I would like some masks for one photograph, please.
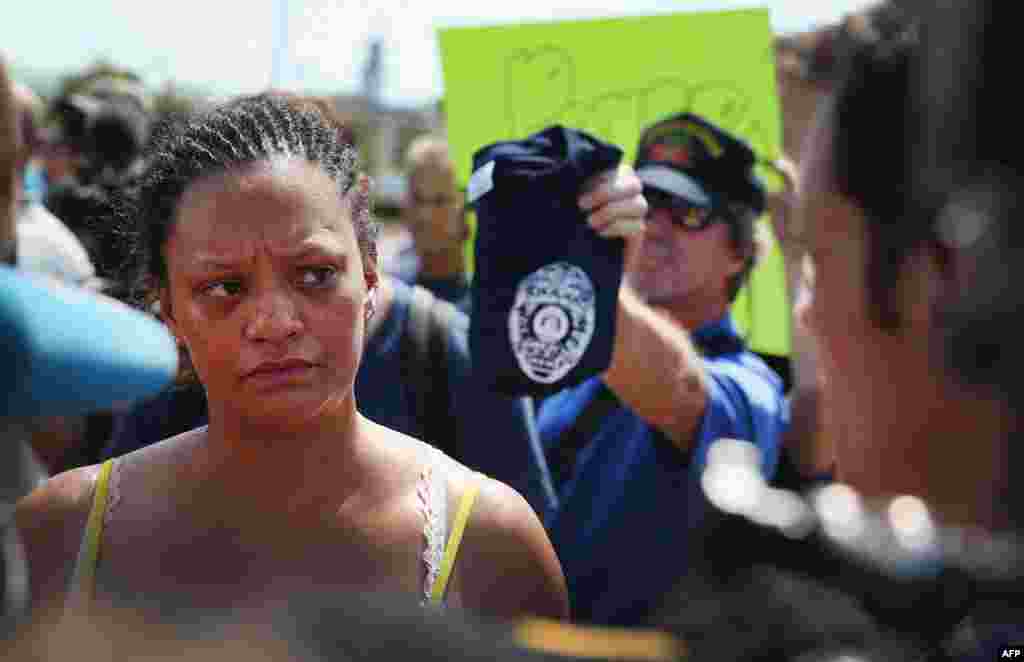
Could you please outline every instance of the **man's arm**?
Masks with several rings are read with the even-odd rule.
[[[674,321],[639,299],[625,283],[620,289],[612,363],[604,376],[604,381],[620,400],[643,420],[658,428],[681,449],[686,450],[692,442],[707,405],[708,391],[702,361],[687,332]]]
[[[620,400],[641,418],[659,429],[684,451],[691,444],[707,404],[708,390],[701,360],[686,331],[675,322],[643,301],[624,282],[619,293],[612,362],[603,380]],[[642,184],[630,167],[624,166],[615,171],[601,174],[590,183],[580,201],[581,208],[592,212],[587,221],[601,236],[611,239],[636,237],[644,231],[647,206],[642,194]]]
[[[25,551],[29,572],[31,600],[33,609],[39,617],[46,618],[50,609],[61,608],[74,569],[74,565],[91,506],[98,465],[73,469],[52,478],[17,503],[14,519]]]

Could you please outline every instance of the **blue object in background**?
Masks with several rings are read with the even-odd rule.
[[[154,318],[111,299],[86,291],[47,282],[6,267],[0,267],[0,417],[18,418],[89,413],[154,395],[171,382],[177,372],[178,354],[175,342],[166,328]]]
[[[30,165],[26,170],[23,182],[24,192],[25,196],[30,202],[41,203],[45,200],[48,184],[44,169],[36,165]]]

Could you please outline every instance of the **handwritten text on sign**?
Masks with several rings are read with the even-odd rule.
[[[762,157],[776,156],[780,138],[779,111],[774,78],[773,38],[766,9],[585,21],[442,30],[440,36],[444,73],[448,133],[461,181],[468,179],[473,151],[498,140],[521,138],[556,123],[587,131],[622,147],[630,160],[642,127],[666,115],[684,111],[698,112],[750,141]]]

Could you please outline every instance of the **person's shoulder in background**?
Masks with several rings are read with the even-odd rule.
[[[49,276],[69,285],[91,286],[96,276],[95,267],[84,245],[64,223],[39,203],[26,203],[20,209],[16,220],[18,265],[23,270]]]
[[[92,506],[94,487],[100,468],[98,464],[68,470],[51,478],[18,501],[15,511],[15,522],[28,559],[31,599],[36,610],[59,606],[68,587],[88,516]]]
[[[419,272],[419,258],[409,232],[398,223],[382,225],[381,235],[378,244],[378,258],[381,270],[386,273],[407,284],[411,285],[415,283]]]
[[[207,420],[207,410],[205,392],[198,381],[172,386],[154,397],[135,404],[127,411],[116,416],[111,440],[102,453],[101,460],[111,459],[206,424]]]

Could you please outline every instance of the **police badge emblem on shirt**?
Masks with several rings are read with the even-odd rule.
[[[518,285],[514,304],[508,318],[510,344],[519,366],[525,375],[535,382],[550,384],[562,379],[580,362],[593,338],[596,314],[596,300],[594,284],[581,268],[566,262],[556,262],[545,266],[529,274]]]

